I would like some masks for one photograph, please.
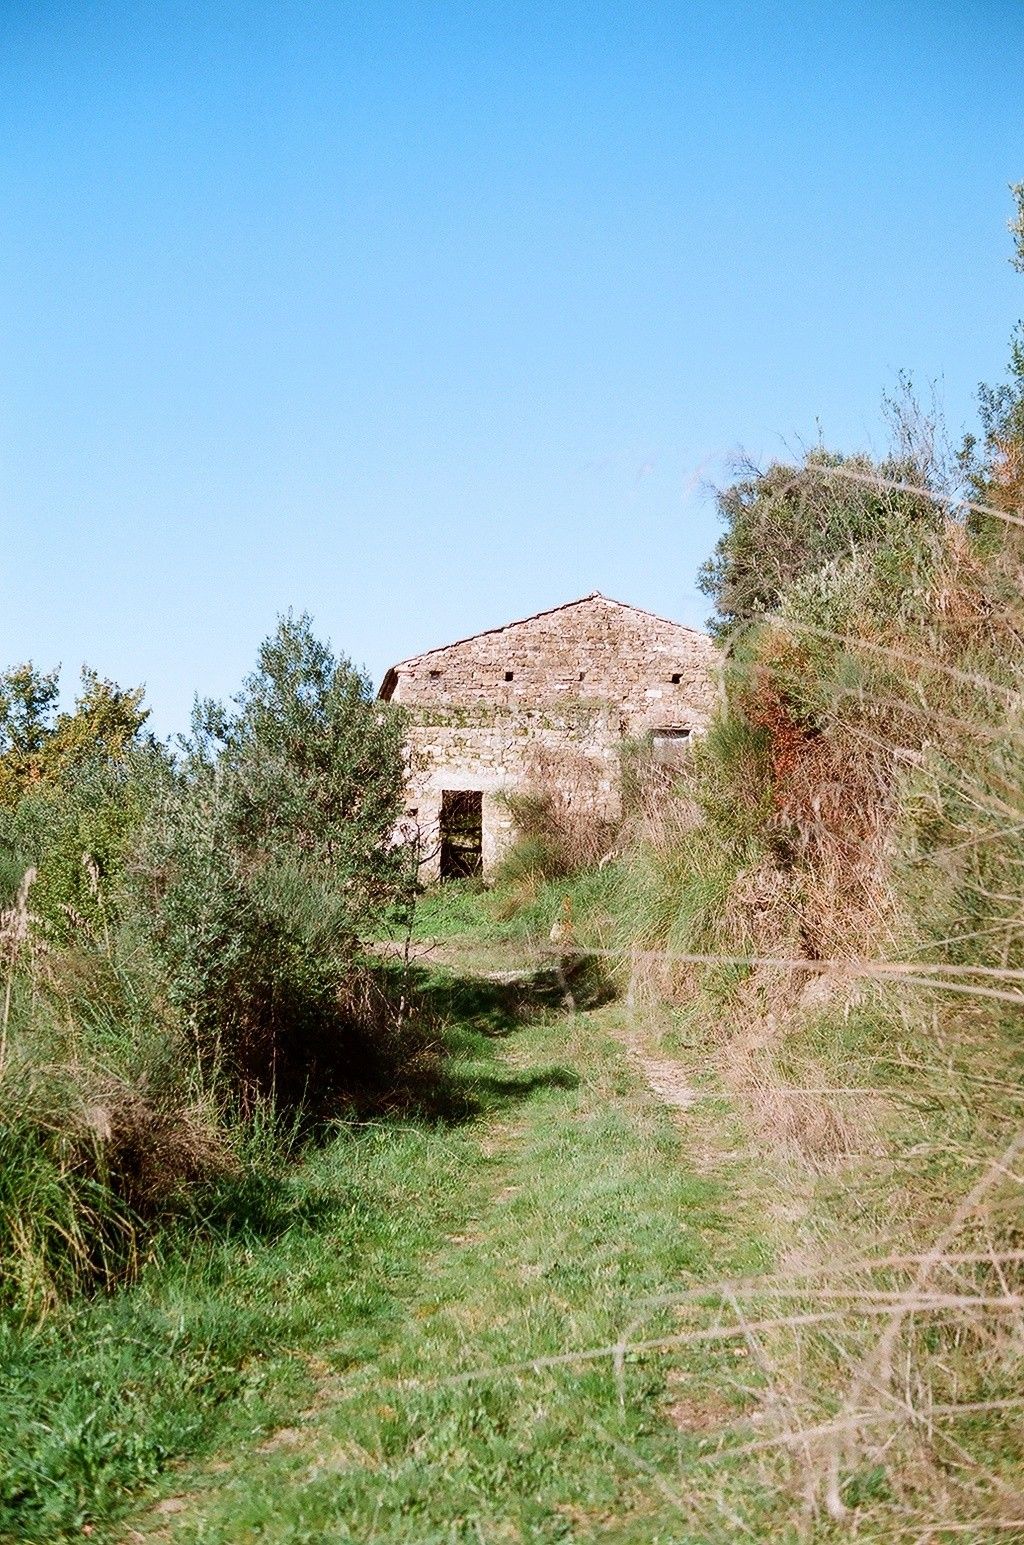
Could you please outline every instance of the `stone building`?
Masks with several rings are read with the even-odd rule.
[[[657,757],[667,760],[685,751],[686,740],[706,724],[716,695],[716,649],[707,635],[596,593],[404,660],[387,671],[378,697],[402,705],[410,715],[405,836],[421,841],[426,873],[446,877],[489,869],[514,836],[506,795],[543,785],[585,817],[614,818],[619,806],[620,749],[624,740],[651,735]]]

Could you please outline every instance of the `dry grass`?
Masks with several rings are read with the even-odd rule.
[[[620,823],[601,784],[608,774],[603,763],[569,743],[556,749],[538,744],[531,754],[524,776],[523,791],[505,796],[516,832],[516,843],[497,870],[496,881],[514,893],[517,886],[525,892],[525,900],[531,900],[541,882],[564,877],[595,866],[612,855]]]
[[[795,1536],[986,1540],[1024,1532],[1024,1453],[1019,1432],[1024,1370],[1024,1105],[1019,1048],[1024,996],[1024,920],[1019,893],[1024,851],[1024,579],[1014,516],[1005,542],[980,546],[952,519],[930,559],[928,587],[888,618],[865,605],[839,628],[792,611],[768,622],[751,666],[737,672],[729,711],[757,731],[755,743],[714,733],[679,814],[647,810],[638,831],[638,867],[648,874],[629,960],[636,1003],[663,994],[679,1004],[702,1048],[696,1090],[726,1098],[742,1149],[762,1164],[781,1265],[765,1278],[681,1295],[676,1336],[629,1342],[633,1352],[723,1340],[734,1345],[743,1413],[707,1434],[688,1484],[707,1499],[723,1495],[709,1472],[717,1468],[779,1497]]]

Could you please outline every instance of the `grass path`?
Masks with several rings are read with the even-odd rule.
[[[890,1112],[902,1194],[882,1135],[876,1089],[887,1068],[868,1021],[812,1022],[769,1050],[742,1025],[720,1056],[687,1012],[662,1008],[659,1019],[617,1004],[570,1017],[502,978],[474,985],[458,958],[430,990],[449,1013],[450,1074],[436,1113],[347,1126],[300,1164],[232,1190],[197,1229],[169,1233],[135,1289],[73,1304],[40,1325],[0,1325],[0,1540],[222,1545],[339,1542],[379,1545],[592,1541],[615,1545],[706,1545],[745,1540],[824,1545],[851,1535],[815,1506],[832,1419],[891,1310],[885,1295],[905,1279],[857,1264],[908,1250],[907,1201],[943,1219],[951,1178],[932,1156],[948,1152],[950,1079]],[[959,1356],[959,1321],[941,1341],[927,1323],[913,1344],[935,1383],[935,1411],[957,1399],[936,1439],[886,1406],[878,1443],[853,1452],[842,1478],[859,1540],[989,1541],[991,1520],[1018,1519],[1017,1350],[996,1342],[981,1370]],[[840,1082],[865,1086],[849,1109],[803,1095]],[[981,1454],[993,1477],[990,1496],[974,1496],[979,1466],[962,1453]],[[731,1295],[725,1278],[763,1276],[749,1294]],[[973,1400],[1007,1406],[1001,1427]]]
[[[734,1538],[730,1529],[679,1494],[680,1478],[707,1436],[701,1412],[720,1416],[733,1346],[656,1350],[626,1359],[617,1376],[610,1356],[531,1368],[531,1361],[609,1346],[628,1329],[632,1340],[669,1335],[679,1322],[659,1298],[713,1277],[759,1267],[759,1245],[720,1182],[689,1164],[681,1118],[638,1078],[622,1047],[623,1011],[615,1009],[530,1024],[499,1040],[464,1029],[460,1074],[483,1108],[468,1124],[384,1127],[334,1145],[314,1162],[321,1187],[346,1175],[379,1220],[372,1239],[334,1255],[330,1226],[284,1253],[277,1284],[261,1271],[261,1286],[291,1301],[299,1288],[316,1304],[320,1335],[295,1350],[306,1368],[305,1399],[276,1427],[221,1446],[212,1462],[178,1475],[174,1492],[133,1519],[124,1537],[224,1545],[237,1541],[471,1542],[602,1540],[649,1544]]]

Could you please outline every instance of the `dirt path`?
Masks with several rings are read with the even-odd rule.
[[[635,1027],[618,1032],[616,1036],[625,1049],[628,1060],[655,1096],[667,1106],[680,1111],[690,1110],[702,1097],[691,1085],[688,1070],[679,1061],[653,1055],[649,1048],[648,1040],[643,1031]]]

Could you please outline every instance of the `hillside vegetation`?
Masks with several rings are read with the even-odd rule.
[[[359,963],[359,940],[406,897],[410,878],[402,854],[387,844],[401,797],[401,722],[376,708],[368,682],[317,642],[306,619],[287,619],[262,648],[259,664],[233,705],[198,704],[191,736],[172,754],[145,736],[141,697],[86,674],[74,711],[55,713],[58,679],[23,665],[0,682],[0,830],[3,884],[0,1067],[4,1114],[0,1137],[0,1305],[33,1318],[84,1289],[113,1286],[135,1277],[161,1224],[182,1209],[196,1227],[210,1198],[243,1181],[260,1146],[338,1106],[391,1084],[415,1060],[382,976]]]

